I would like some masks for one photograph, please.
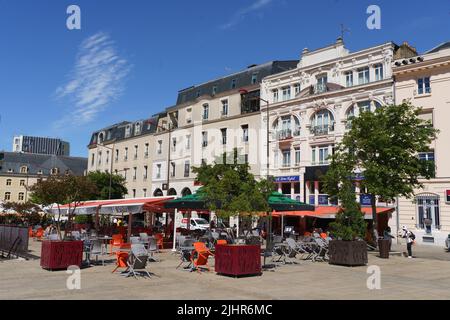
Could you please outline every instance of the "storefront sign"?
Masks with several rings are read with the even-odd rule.
[[[327,205],[329,204],[328,199],[328,195],[319,195],[318,198],[318,204],[321,205]]]
[[[365,194],[361,194],[360,197],[360,202],[361,206],[371,206],[372,202],[371,199],[371,195]]]
[[[300,181],[300,177],[298,176],[287,176],[285,177],[276,177],[275,180],[276,183],[295,182],[299,182]]]

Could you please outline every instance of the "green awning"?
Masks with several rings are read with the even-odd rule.
[[[285,211],[315,211],[315,206],[303,203],[292,199],[282,194],[277,192],[273,192],[269,197],[269,205],[272,210],[280,212]]]
[[[202,191],[201,187],[198,191],[193,194],[184,196],[184,197],[179,198],[168,201],[165,203],[164,207],[168,209],[175,209],[184,210],[182,209],[191,210],[207,210],[206,205]]]

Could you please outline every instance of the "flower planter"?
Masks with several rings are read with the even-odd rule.
[[[76,266],[81,267],[82,262],[83,250],[83,241],[42,241],[41,258],[41,262],[40,264],[43,269],[54,270],[61,270],[66,269],[70,266]]]
[[[329,246],[329,264],[335,265],[348,266],[365,266],[368,262],[367,245],[365,241],[353,241],[331,240]]]
[[[261,250],[260,246],[252,245],[218,245],[215,249],[215,271],[219,274],[237,277],[240,276],[261,275],[262,271],[261,266]]]

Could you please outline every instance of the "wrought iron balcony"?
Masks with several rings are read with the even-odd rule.
[[[324,135],[328,135],[329,133],[334,131],[334,124],[330,125],[325,125],[315,126],[311,127],[311,133],[315,135],[316,136]]]
[[[284,140],[291,139],[293,137],[292,132],[292,130],[288,129],[284,129],[276,132],[276,139],[279,140]]]

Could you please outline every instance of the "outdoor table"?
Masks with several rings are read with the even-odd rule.
[[[109,242],[112,240],[112,237],[108,236],[101,236],[97,237],[92,237],[91,240],[95,240],[102,241],[102,248],[104,248],[104,252],[103,250],[102,254],[105,253],[105,255],[108,251],[107,252]]]
[[[215,270],[218,274],[227,275],[238,277],[238,276],[261,275],[262,271],[261,264],[261,250],[260,246],[254,245],[218,245],[215,249]]]

